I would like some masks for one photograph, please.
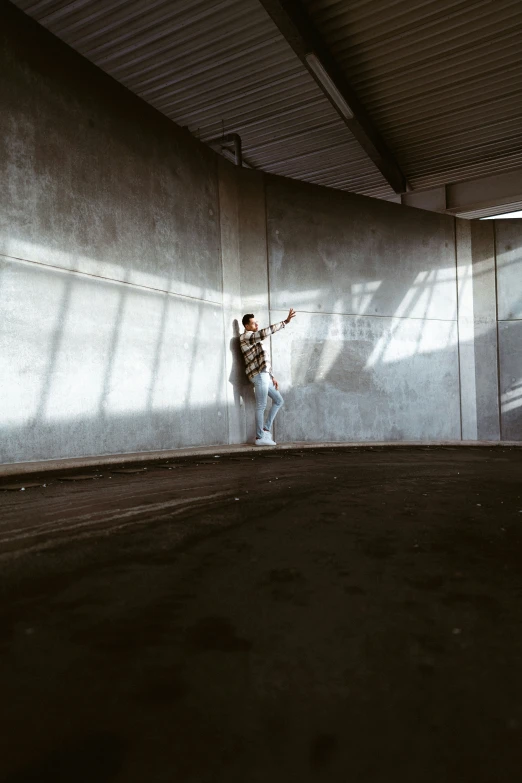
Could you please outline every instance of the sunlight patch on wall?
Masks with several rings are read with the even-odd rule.
[[[456,332],[452,321],[444,321],[436,322],[431,319],[424,320],[403,318],[405,319],[390,319],[390,327],[378,340],[373,350],[365,365],[365,369],[373,368],[379,364],[388,364],[402,361],[415,355],[435,353],[440,352],[442,344],[446,348],[457,344]],[[437,323],[437,330],[433,328],[434,323]]]
[[[349,285],[346,291],[337,289],[338,298],[331,305],[333,314],[358,315],[364,315],[368,312],[374,297],[384,281],[359,282]],[[297,292],[285,291],[278,296],[281,307],[292,307],[296,310],[311,313],[315,312],[325,314],[330,312],[317,307],[317,303],[323,299],[324,292],[321,287]],[[280,310],[279,306],[275,309]]]
[[[48,347],[49,357],[45,396],[39,406],[42,418],[48,421],[55,421],[64,418],[75,418],[93,414],[99,409],[104,390],[104,384],[114,342],[116,338],[114,326],[121,314],[120,302],[126,303],[121,289],[114,289],[111,296],[99,286],[89,286],[88,295],[82,281],[69,276],[66,283],[68,295],[63,304],[58,332],[55,336],[54,343]]]
[[[20,424],[31,420],[38,410],[45,391],[52,348],[60,331],[60,321],[67,281],[64,276],[56,279],[54,285],[48,288],[44,299],[37,285],[29,285],[20,265],[4,262],[0,261],[0,268],[2,275],[2,284],[0,288],[0,315],[2,326],[0,333],[0,393],[1,403],[0,416],[3,424]]]
[[[455,268],[443,268],[438,270],[429,270],[418,273],[413,283],[404,296],[391,319],[390,330],[379,338],[366,364],[366,368],[374,367],[379,363],[389,363],[401,361],[417,354],[425,354],[441,350],[441,340],[446,348],[457,344],[458,334],[455,325],[457,310],[455,275]],[[440,319],[435,315],[438,311],[437,301],[449,291],[455,303],[452,307],[453,319]],[[438,336],[430,327],[428,331],[425,327],[425,321],[438,321],[440,325]]]
[[[522,319],[522,224],[518,222],[503,222],[495,226],[497,254],[497,282],[499,318],[503,320]]]
[[[418,273],[412,285],[407,291],[394,313],[393,317],[428,318],[440,320],[455,320],[457,311],[456,290],[455,282],[456,278],[455,267],[423,271]],[[441,318],[441,301],[444,305],[444,318]]]
[[[351,285],[351,295],[352,303],[351,308],[352,312],[363,315],[368,311],[375,293],[377,292],[382,284],[382,281],[373,281],[366,283],[355,283]]]
[[[22,424],[34,421],[51,423],[125,414],[212,407],[223,406],[225,401],[224,358],[225,344],[222,307],[212,303],[124,286],[39,265],[11,261],[0,262],[2,277],[0,299],[3,327],[0,337],[0,393],[2,397],[2,424]]]
[[[2,246],[1,254],[12,260],[73,272],[79,275],[92,276],[133,286],[148,288],[153,290],[222,304],[223,300],[222,291],[205,286],[199,286],[173,279],[172,275],[161,275],[155,272],[132,267],[136,260],[129,259],[125,266],[103,259],[98,260],[80,253],[65,251],[40,245],[36,243],[16,238],[8,238]],[[173,260],[172,269],[184,263],[183,259]]]
[[[501,399],[502,412],[506,413],[522,407],[522,380],[520,378],[512,387],[502,394]]]
[[[316,359],[315,368],[315,381],[321,381],[329,376],[332,369],[337,363],[339,355],[343,349],[343,342],[338,338],[343,332],[342,316],[336,313],[331,316],[329,323],[325,341]],[[336,304],[336,308],[341,305]]]

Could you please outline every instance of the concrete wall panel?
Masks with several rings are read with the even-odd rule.
[[[267,203],[271,307],[278,309],[292,307],[309,312],[447,319],[456,319],[455,255],[453,218],[372,199],[294,182],[275,177],[267,177]]]
[[[459,331],[462,408],[462,435],[465,440],[498,440],[500,435],[498,388],[497,324],[494,227],[492,222],[457,220],[456,225],[459,304]]]
[[[502,439],[522,441],[522,319],[499,322],[500,385],[501,403],[501,417]]]
[[[241,289],[242,301],[245,311],[252,312],[262,321],[267,317],[269,306],[269,282],[268,277],[265,192],[264,178],[262,173],[251,170],[244,170],[241,174],[238,191],[239,206],[240,234],[239,243],[241,263]]]
[[[458,365],[455,322],[314,314],[301,314],[285,330],[273,337],[274,372],[281,384],[285,405],[277,420],[277,436],[280,440],[377,441],[460,439]],[[285,311],[274,311],[271,321],[281,320]]]
[[[215,301],[221,301],[222,285],[219,259],[219,226],[217,180],[213,153],[14,9],[12,19],[7,15],[0,37],[1,104],[0,127],[0,254],[20,258]]]
[[[241,173],[238,190],[239,232],[239,242],[241,265],[241,289],[242,311],[239,317],[239,330],[243,331],[241,320],[243,314],[252,312],[263,326],[269,324],[269,310],[270,290],[268,273],[265,188],[264,175],[260,172],[245,169]],[[244,364],[241,356],[241,398],[245,403],[246,426],[246,439],[251,443],[255,438],[255,401],[253,387],[244,374]],[[270,352],[270,339],[265,345]]]
[[[462,439],[467,440],[478,440],[477,384],[475,354],[475,334],[476,328],[474,310],[473,271],[471,237],[471,221],[456,219],[456,248],[458,291],[459,362],[460,366],[461,405]]]
[[[494,227],[491,221],[473,221],[471,227],[472,270],[475,331],[474,339],[477,417],[477,439],[495,441],[500,439],[500,431],[498,363],[495,257]]]
[[[274,371],[286,387],[287,403],[276,431],[280,440],[382,440],[460,438],[460,424],[455,246],[453,218],[269,177],[266,185],[267,200],[271,320],[279,320],[291,305],[299,311],[289,330],[291,342],[273,337]]]
[[[501,425],[502,438],[506,440],[522,440],[522,220],[496,220],[495,224],[497,264],[499,362],[500,370]]]
[[[0,41],[1,104],[0,127],[0,253],[3,260],[0,276],[2,461],[21,461],[229,442],[228,413],[225,397],[226,349],[219,207],[217,160],[213,152],[112,80],[15,9],[3,8]]]
[[[22,262],[5,261],[0,264],[0,309],[2,325],[0,336],[0,398],[2,402],[2,437],[0,445],[0,462],[10,462],[111,453],[142,451],[228,442],[225,390],[225,342],[221,307],[205,301],[158,293]]]
[[[522,319],[522,220],[513,219],[490,221],[495,223],[497,266],[498,304],[498,317],[500,321]]]
[[[242,305],[241,294],[241,270],[239,204],[238,205],[239,170],[221,158],[219,165],[220,220],[221,230],[221,246],[223,273],[224,307],[223,313],[225,336],[226,388],[228,415],[229,443],[244,443],[246,439],[246,417],[245,390],[248,380],[245,374],[245,369],[239,343]]]

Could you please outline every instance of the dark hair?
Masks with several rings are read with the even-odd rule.
[[[249,323],[252,318],[254,318],[254,314],[250,313],[249,314],[245,314],[242,319],[242,323],[245,328]]]

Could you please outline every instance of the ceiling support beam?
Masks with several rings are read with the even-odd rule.
[[[522,168],[476,179],[452,183],[425,190],[414,191],[401,195],[402,204],[432,211],[456,215],[477,210],[482,210],[522,202]]]
[[[283,36],[305,66],[352,133],[396,193],[405,193],[409,188],[406,178],[400,167],[378,132],[371,119],[362,106],[348,80],[335,61],[328,48],[321,38],[316,28],[299,0],[259,0],[276,25]]]

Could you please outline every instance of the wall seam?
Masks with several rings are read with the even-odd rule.
[[[498,307],[498,292],[497,253],[497,232],[496,221],[493,221],[493,237],[494,259],[494,276],[495,298],[495,309],[496,331],[497,343],[496,347],[497,363],[497,386],[498,408],[499,436],[499,441],[503,440],[502,426],[501,393],[500,373],[501,369],[500,364],[500,349]]]
[[[459,289],[458,266],[458,252],[457,229],[457,218],[453,218],[454,234],[454,248],[455,270],[456,294],[456,314],[457,336],[457,348],[458,370],[459,398],[460,439],[463,440],[463,428],[462,405],[462,392],[461,369],[460,337],[459,320]]]
[[[400,320],[426,321],[444,323],[452,323],[456,321],[456,318],[449,319],[408,316],[401,316],[382,314],[338,312],[326,311],[308,311],[300,308],[298,313],[302,313],[314,315],[337,315],[349,317],[366,318],[384,318]],[[287,312],[287,309],[278,308],[274,308],[274,312]]]
[[[266,180],[264,174],[262,175],[263,187],[263,196],[264,214],[265,218],[264,222],[265,228],[266,261],[267,271],[267,301],[270,320],[271,308],[271,298],[270,275],[269,253],[268,230],[267,198],[266,197]],[[272,346],[272,337],[270,337],[271,344]]]
[[[270,270],[269,257],[269,243],[268,220],[266,188],[266,178],[264,173],[262,174],[263,192],[264,222],[265,237],[266,259],[267,285],[267,293],[268,319],[270,324],[272,319],[271,300]],[[273,349],[272,334],[270,337],[270,361],[272,365]],[[277,433],[277,418],[272,425],[274,430],[273,437],[275,441],[276,431]]]
[[[113,284],[126,286],[140,290],[164,294],[168,296],[177,297],[216,305],[223,306],[223,299],[221,302],[216,300],[193,296],[170,291],[166,289],[158,288],[130,282],[115,278],[111,278],[79,270],[75,270],[41,262],[0,253],[0,258],[3,258],[21,263],[28,264],[63,273],[102,281]]]
[[[231,439],[230,432],[230,423],[229,406],[227,396],[227,371],[226,354],[227,346],[226,333],[225,310],[224,302],[225,298],[224,266],[223,259],[222,226],[221,191],[221,176],[219,168],[219,161],[216,154],[215,159],[215,172],[217,183],[217,205],[219,230],[218,234],[219,242],[219,253],[221,272],[222,306],[221,305],[224,343],[223,348],[224,348],[222,361],[223,365],[223,388],[226,417],[226,441],[229,446]]]

